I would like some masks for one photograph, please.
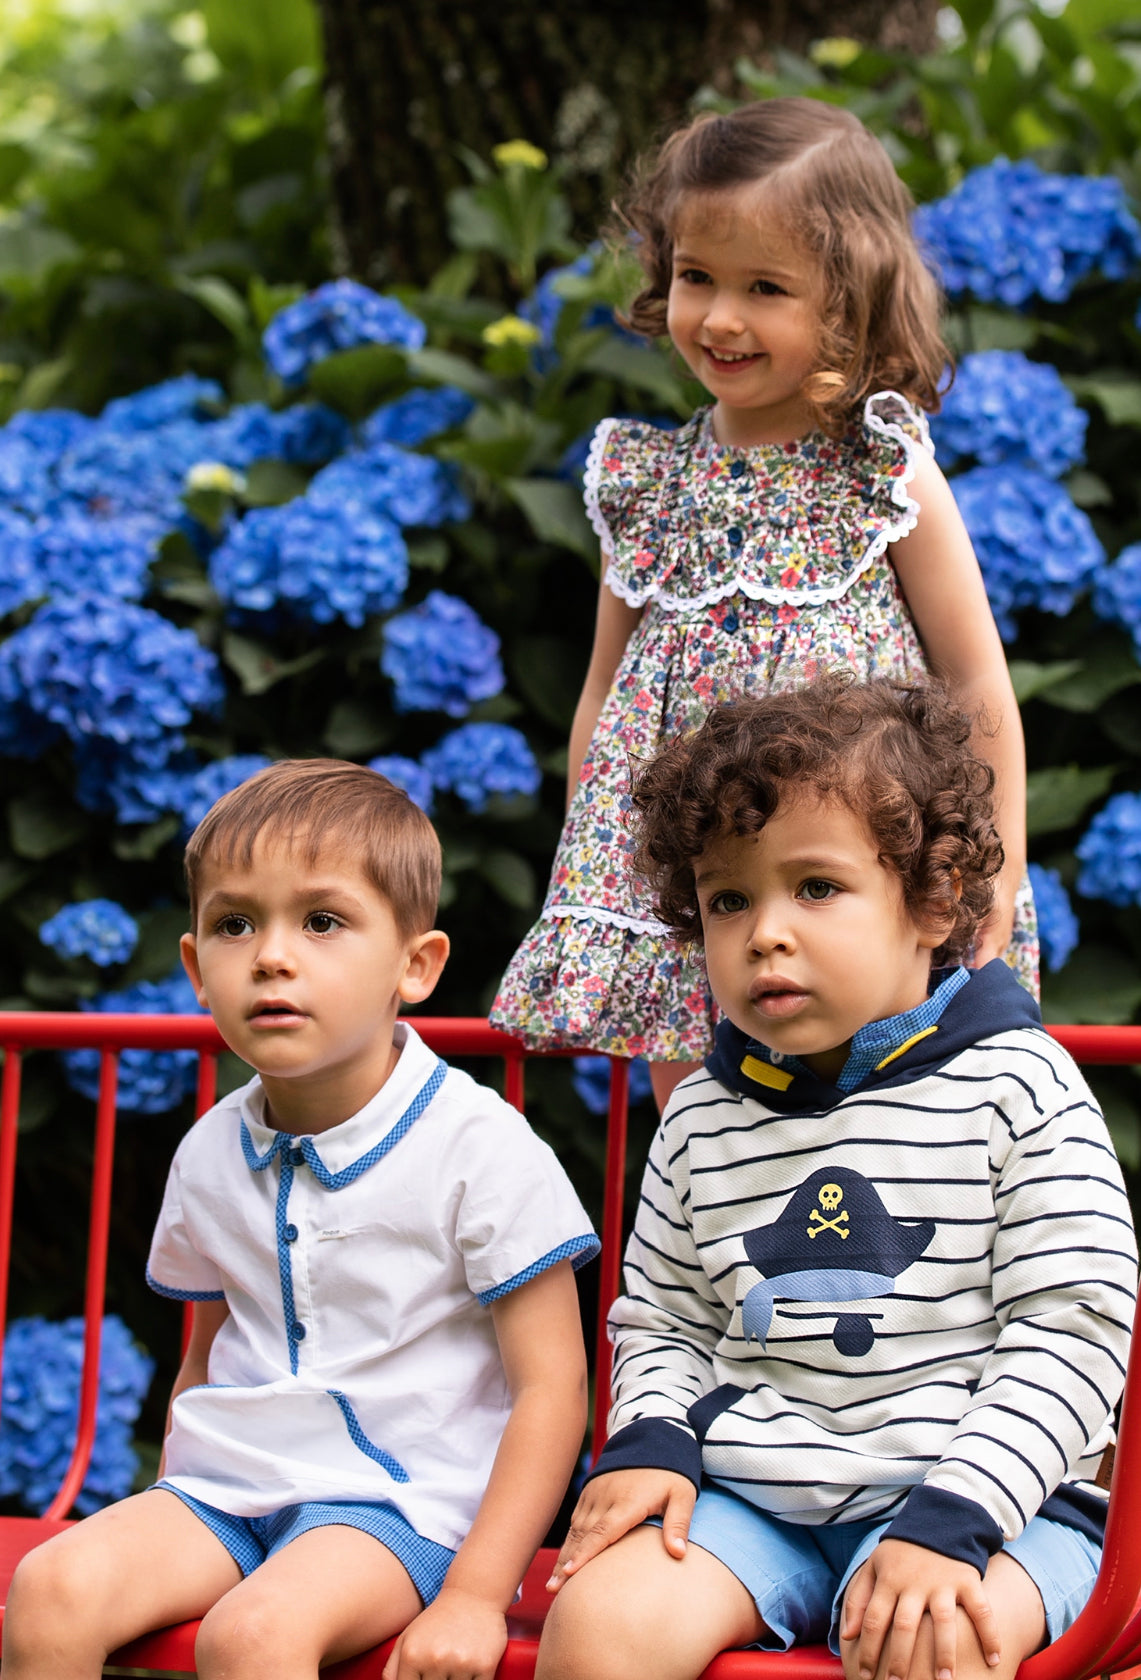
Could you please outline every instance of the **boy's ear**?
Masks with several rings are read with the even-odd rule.
[[[180,941],[180,954],[185,971],[193,986],[199,1003],[205,1008],[209,1006],[202,980],[198,961],[195,935],[189,932],[182,935]]]
[[[418,1003],[423,1001],[434,991],[450,952],[450,940],[446,933],[436,928],[413,938],[409,945],[407,964],[397,993],[404,1003]]]

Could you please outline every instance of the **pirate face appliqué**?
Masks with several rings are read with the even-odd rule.
[[[774,1223],[746,1233],[743,1241],[748,1259],[765,1280],[749,1289],[741,1306],[745,1339],[758,1339],[764,1349],[778,1300],[827,1303],[855,1302],[893,1294],[896,1279],[926,1251],[935,1233],[935,1220],[906,1221],[889,1214],[876,1188],[860,1173],[844,1168],[822,1168],[813,1173],[795,1192]],[[838,1352],[854,1358],[867,1353],[874,1344],[873,1314],[836,1312],[832,1340]]]

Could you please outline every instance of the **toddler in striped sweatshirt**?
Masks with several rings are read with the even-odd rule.
[[[633,796],[639,820],[637,867],[655,892],[656,913],[677,938],[702,950],[721,1018],[711,1056],[673,1093],[652,1147],[611,1330],[616,1352],[610,1438],[583,1493],[555,1571],[537,1680],[630,1680],[651,1664],[658,1680],[693,1680],[723,1647],[829,1641],[851,1680],[1010,1680],[1022,1659],[1064,1631],[1086,1602],[1098,1569],[1116,1402],[1122,1390],[1137,1279],[1136,1244],[1120,1172],[1100,1111],[1073,1060],[1043,1031],[1037,1007],[1001,960],[967,967],[1002,864],[990,767],[970,751],[971,723],[934,687],[826,676],[800,690],[722,706],[643,769]]]

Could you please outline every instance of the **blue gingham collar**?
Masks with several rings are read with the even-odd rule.
[[[905,1012],[869,1023],[857,1030],[851,1041],[847,1060],[835,1083],[836,1088],[846,1094],[855,1089],[870,1075],[934,1029],[950,1001],[970,979],[970,970],[960,967],[953,970],[920,1004]],[[756,1041],[749,1040],[748,1055],[793,1074],[809,1073],[807,1066],[796,1057],[772,1052]]]
[[[260,1080],[256,1078],[243,1090],[239,1111],[242,1148],[247,1163],[254,1172],[264,1170],[279,1153],[297,1149],[318,1178],[332,1188],[349,1174],[355,1177],[394,1146],[427,1107],[443,1081],[446,1065],[427,1047],[407,1022],[397,1021],[392,1040],[400,1052],[397,1063],[384,1085],[362,1109],[340,1124],[314,1136],[289,1134],[265,1125],[266,1096]]]

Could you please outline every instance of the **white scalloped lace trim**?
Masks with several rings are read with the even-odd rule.
[[[574,905],[561,905],[544,908],[540,919],[550,921],[569,919],[580,922],[594,922],[617,927],[634,933],[658,936],[671,936],[672,932],[665,924],[653,919],[641,919],[598,907]]]
[[[617,421],[611,417],[602,420],[596,427],[588,451],[583,484],[585,510],[592,528],[604,544],[612,550],[613,536],[599,506],[599,490],[602,460],[608,438]]]
[[[710,607],[737,593],[773,605],[818,605],[838,599],[850,591],[857,579],[881,558],[888,546],[913,531],[920,513],[919,505],[909,496],[907,488],[915,476],[915,440],[896,422],[880,418],[871,405],[888,400],[903,406],[922,435],[922,447],[934,454],[925,417],[897,392],[883,391],[869,395],[864,408],[864,423],[873,433],[902,445],[905,453],[905,471],[891,482],[890,496],[901,515],[873,537],[860,559],[836,584],[814,589],[769,589],[739,574],[695,595],[675,594],[650,581],[643,589],[616,577],[614,566],[608,568],[603,579],[612,592],[632,607],[641,607],[654,598],[664,610],[673,612]],[[601,467],[602,445],[595,456],[595,447],[604,428],[603,443],[615,421],[601,422],[589,452],[594,461],[594,483],[587,499],[587,509],[597,533],[610,543],[613,539],[598,508],[598,484]]]

